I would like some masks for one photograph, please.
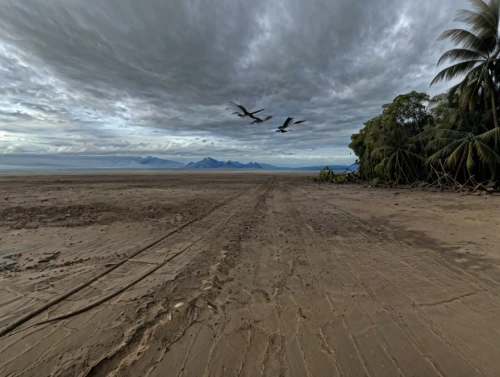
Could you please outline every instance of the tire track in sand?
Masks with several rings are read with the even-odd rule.
[[[92,284],[94,282],[109,274],[125,263],[162,242],[171,236],[179,232],[194,223],[208,216],[215,211],[227,204],[235,200],[242,195],[251,190],[251,188],[241,193],[236,194],[224,202],[217,205],[207,212],[185,223],[158,239],[152,242],[118,262],[101,273],[77,286],[65,293],[51,300],[42,306],[27,313],[10,324],[0,330],[0,338],[5,336],[15,329],[31,319],[64,300]],[[138,282],[151,273],[158,269],[154,269],[136,282],[134,284]]]
[[[148,343],[147,339],[156,327],[162,325],[163,317],[156,317],[145,323],[131,336],[131,340],[123,343],[122,346],[102,358],[91,366],[82,376],[89,377],[100,377],[108,376],[111,372],[116,373],[122,368],[127,368],[129,360],[133,360],[133,355],[141,353],[141,344]],[[238,213],[250,199],[255,198],[259,192],[266,191],[273,185],[274,178],[268,180],[257,188],[247,197],[229,214],[224,214],[222,220],[212,227],[201,237],[193,242],[185,248],[186,250],[190,248],[210,234],[217,228],[224,228]],[[188,317],[188,322],[182,325],[183,331],[170,341],[165,349],[167,350],[171,347],[178,341],[183,338],[185,333],[189,330],[192,325],[200,322],[198,318],[198,309],[192,308],[188,308],[188,312],[192,313]],[[162,360],[164,356],[160,356],[149,368],[148,375],[152,374],[155,370],[155,368]],[[186,364],[189,357],[187,354],[185,364]],[[209,360],[207,367],[210,363]]]
[[[474,353],[471,348],[464,353],[463,348],[469,349],[468,346],[448,331],[444,330],[434,318],[414,304],[401,287],[392,281],[404,281],[404,277],[400,275],[399,269],[395,265],[389,275],[380,273],[388,268],[387,263],[398,262],[404,262],[396,257],[397,254],[392,255],[379,245],[379,239],[370,239],[370,249],[377,251],[374,257],[367,253],[368,261],[359,259],[357,255],[361,252],[351,243],[343,246],[347,252],[336,252],[332,250],[336,258],[354,278],[353,282],[360,288],[364,290],[385,315],[388,315],[404,335],[403,339],[407,339],[432,366],[436,374],[447,375],[446,371],[455,369],[454,376],[461,376],[482,375],[481,370],[491,372],[496,369],[485,360],[473,362],[469,356]],[[376,317],[368,319],[376,326],[385,317],[374,312],[363,303],[363,307]],[[339,210],[341,217],[348,221],[342,226],[349,226],[349,221],[358,221],[351,215]],[[395,313],[396,308],[387,303],[398,302],[402,304],[402,300],[407,302],[403,307],[399,307],[398,311],[403,311],[404,315]],[[385,266],[374,263],[384,255]],[[323,204],[325,203],[314,195],[308,196]],[[391,286],[393,290],[388,290],[385,286]],[[406,369],[410,371],[412,367],[410,364]],[[368,227],[370,233],[369,225],[363,223],[364,227]],[[439,362],[434,358],[440,355]],[[330,203],[329,207],[338,208]],[[462,343],[462,349],[456,346]],[[423,266],[420,271],[427,271]],[[401,355],[397,358],[401,360],[404,355]],[[363,233],[362,237],[370,237]],[[385,337],[379,332],[381,339]],[[425,261],[428,257],[422,257]],[[447,337],[443,332],[448,333]],[[408,320],[403,319],[408,316]],[[476,354],[475,358],[480,356]],[[360,247],[364,244],[360,243]],[[378,290],[377,294],[374,290]]]

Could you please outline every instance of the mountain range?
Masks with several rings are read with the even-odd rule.
[[[219,161],[209,157],[207,157],[202,160],[197,162],[191,162],[185,165],[185,168],[190,169],[218,169],[222,168],[229,169],[265,169],[261,164],[255,162],[251,162],[246,164],[243,164],[237,161]]]
[[[235,170],[276,170],[299,171],[314,171],[321,170],[325,165],[293,168],[281,167],[263,163],[253,162],[244,164],[237,161],[221,161],[208,157],[196,162],[191,162],[187,164],[175,161],[150,156],[146,157],[120,156],[60,156],[54,155],[50,156],[42,155],[7,155],[3,154],[0,163],[0,170],[93,170],[97,169],[126,170],[151,170],[155,169],[162,170],[220,169]],[[327,166],[334,170],[345,170],[348,166],[331,164]]]
[[[280,167],[268,164],[253,162],[243,164],[237,161],[219,161],[209,157],[207,157],[197,162],[191,162],[185,165],[185,169],[238,169],[261,170],[284,170],[291,171],[289,170],[298,171],[314,171],[323,169],[326,166],[314,166],[293,168],[285,167]],[[348,168],[348,166],[332,164],[328,166],[333,170],[344,170]]]

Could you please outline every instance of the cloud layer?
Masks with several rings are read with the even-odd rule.
[[[352,161],[348,148],[349,136],[380,110],[380,106],[399,94],[412,90],[429,91],[429,83],[437,70],[435,63],[447,45],[435,42],[438,35],[452,24],[455,11],[467,5],[465,0],[376,0],[278,0],[274,1],[218,0],[213,1],[189,0],[0,0],[2,10],[0,14],[0,153],[151,154],[186,160],[208,155],[223,159],[255,160],[292,165],[308,163]],[[226,100],[233,100],[252,108],[264,108],[275,117],[263,125],[251,126],[224,110]],[[272,130],[288,116],[307,119],[308,123],[283,136]],[[445,85],[431,89],[435,93],[446,89]]]

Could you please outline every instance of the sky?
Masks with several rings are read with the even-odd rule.
[[[443,30],[459,25],[453,22],[456,10],[469,7],[465,0],[227,0],[0,0],[0,165],[2,154],[87,155],[112,155],[155,156],[186,162],[209,156],[222,160],[256,161],[292,167],[329,163],[348,164],[356,159],[348,147],[351,134],[357,132],[367,120],[381,112],[381,106],[400,94],[416,90],[438,95],[449,87],[449,82],[428,88],[439,68],[435,67],[439,57],[450,46],[436,40]],[[273,120],[254,126],[225,110],[229,99],[253,110],[265,108],[264,115],[273,115]],[[273,132],[288,116],[308,120],[284,135]]]

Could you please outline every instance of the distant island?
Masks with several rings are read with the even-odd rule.
[[[326,166],[333,170],[344,170],[348,168],[348,165],[331,164],[318,166],[290,167],[281,167],[257,162],[241,163],[237,161],[220,161],[210,157],[206,157],[199,161],[190,162],[186,164],[180,162],[149,156],[145,157],[123,156],[58,156],[54,155],[48,156],[41,155],[19,156],[13,156],[3,155],[0,170],[8,171],[17,170],[27,171],[32,170],[130,170],[197,170],[204,169],[247,170],[297,171],[317,171],[322,169]]]

